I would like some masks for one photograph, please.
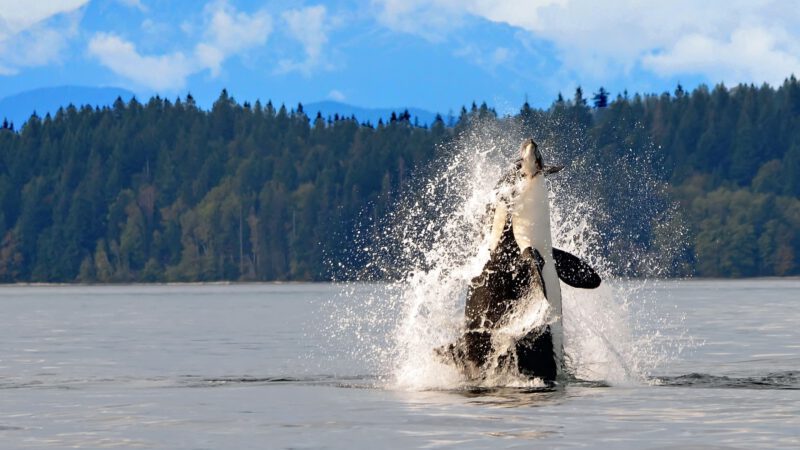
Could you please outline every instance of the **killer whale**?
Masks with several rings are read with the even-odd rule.
[[[497,185],[498,201],[489,206],[488,216],[492,218],[489,242],[489,258],[480,274],[471,280],[465,304],[465,331],[457,342],[436,351],[447,360],[459,366],[468,378],[481,378],[491,369],[514,368],[522,375],[539,378],[547,382],[555,381],[563,376],[564,365],[561,293],[559,279],[572,287],[592,289],[600,285],[601,279],[590,265],[576,256],[552,246],[548,192],[544,176],[560,171],[564,166],[546,166],[537,145],[533,138],[523,141],[520,150],[520,158]],[[529,330],[520,338],[503,348],[496,348],[492,337],[506,325],[506,321],[524,300],[547,301],[550,316],[546,324]]]

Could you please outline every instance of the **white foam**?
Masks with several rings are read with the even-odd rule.
[[[491,218],[486,217],[486,205],[496,200],[495,186],[502,173],[509,168],[523,136],[512,123],[485,122],[475,124],[445,149],[431,174],[415,181],[420,188],[402,198],[397,207],[379,227],[380,248],[399,247],[399,252],[387,261],[385,252],[371,255],[373,264],[389,269],[400,268],[401,278],[388,286],[388,293],[370,303],[367,310],[337,312],[343,330],[356,325],[387,333],[386,340],[372,338],[357,343],[359,356],[370,362],[385,378],[388,386],[401,389],[448,389],[462,387],[466,381],[455,368],[443,363],[432,349],[454,342],[463,331],[465,294],[469,281],[480,273],[489,253]],[[652,292],[647,284],[614,283],[609,274],[613,265],[600,252],[603,234],[596,227],[606,213],[580,189],[592,183],[565,184],[557,175],[547,182],[551,189],[551,217],[554,245],[587,259],[605,279],[600,288],[593,290],[574,289],[562,283],[565,353],[568,372],[581,379],[603,381],[616,385],[642,381],[653,367],[676,354],[675,349],[659,340],[658,326],[669,320],[651,304],[651,309],[643,308]],[[514,315],[503,330],[494,334],[495,344],[509,343],[548,319],[546,304],[531,302]],[[509,373],[495,373],[482,383],[493,386],[540,386],[541,382]],[[548,163],[579,166],[581,161],[567,161],[545,142],[541,147]],[[630,264],[644,264],[647,256],[630,252]]]

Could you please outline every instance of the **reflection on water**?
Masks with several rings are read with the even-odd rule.
[[[511,408],[520,407],[543,406],[563,400],[567,397],[567,390],[563,388],[476,388],[462,391],[458,393],[466,398],[470,399],[470,404],[491,407],[500,407]]]

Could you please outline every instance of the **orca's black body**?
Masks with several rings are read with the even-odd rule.
[[[536,250],[527,249],[522,252],[514,239],[511,221],[507,220],[498,245],[478,277],[473,279],[468,290],[465,309],[466,329],[461,339],[457,342],[439,350],[441,354],[452,360],[473,378],[479,378],[490,358],[497,350],[492,347],[492,332],[503,325],[503,319],[513,312],[518,303],[535,289],[540,289],[543,295],[547,295],[541,274],[543,260]],[[535,328],[517,341],[512,350],[498,357],[498,364],[508,367],[514,365],[519,373],[526,376],[539,378],[545,381],[554,381],[558,374],[557,362],[553,352],[553,342],[550,327]],[[601,279],[592,268],[578,257],[558,249],[553,249],[557,272],[562,281],[574,287],[593,289],[599,286]]]
[[[512,313],[522,300],[532,295],[547,297],[547,287],[543,280],[542,270],[546,261],[538,250],[530,248],[520,249],[514,234],[512,216],[508,213],[500,237],[480,275],[471,280],[467,295],[465,308],[466,328],[461,338],[455,343],[437,350],[440,355],[453,362],[470,378],[482,378],[495,362],[500,369],[513,368],[522,375],[539,378],[547,382],[555,381],[560,371],[558,359],[555,355],[551,327],[547,325],[531,330],[508,349],[494,349],[492,342],[493,333],[506,324],[504,320]],[[592,289],[599,286],[601,279],[588,264],[572,254],[553,248],[549,264],[554,264],[559,278],[567,284],[575,287]],[[505,176],[499,184],[512,183],[521,166],[517,164],[509,175]],[[501,200],[511,210],[510,199]]]

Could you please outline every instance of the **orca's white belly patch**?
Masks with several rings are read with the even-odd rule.
[[[508,215],[508,209],[504,201],[499,201],[495,208],[491,231],[489,246],[490,253],[491,252],[495,251],[501,239],[506,223]]]
[[[547,192],[543,177],[538,176],[531,179],[522,180],[519,184],[512,213],[512,225],[515,239],[520,249],[523,250],[528,247],[538,249],[544,258],[548,259],[552,246],[551,242],[549,208]]]
[[[546,292],[546,298],[551,307],[552,321],[550,325],[553,339],[554,355],[560,367],[563,362],[563,334],[561,318],[562,306],[560,286],[552,252],[552,240],[550,226],[550,220],[549,201],[547,187],[543,176],[536,176],[532,178],[522,179],[517,186],[517,195],[512,207],[511,215],[514,237],[521,251],[529,247],[538,251],[544,261],[541,274]]]

